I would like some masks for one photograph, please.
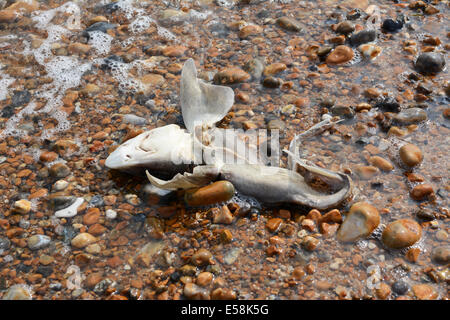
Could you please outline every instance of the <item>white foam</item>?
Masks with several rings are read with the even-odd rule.
[[[25,42],[25,48],[22,54],[27,55],[32,54],[37,62],[45,68],[48,77],[52,78],[53,82],[43,85],[36,93],[36,98],[41,98],[46,100],[46,105],[38,111],[34,110],[36,106],[35,101],[33,101],[18,113],[9,119],[5,126],[5,129],[0,133],[0,137],[7,135],[14,135],[19,136],[27,133],[17,128],[24,115],[38,112],[41,113],[47,113],[58,122],[55,128],[44,130],[41,135],[41,139],[50,138],[54,133],[70,129],[70,123],[67,119],[67,114],[59,109],[63,105],[62,100],[67,89],[75,87],[79,85],[83,74],[92,67],[90,62],[80,62],[77,58],[68,56],[54,56],[52,52],[52,44],[59,42],[63,36],[68,37],[74,33],[69,29],[76,29],[76,16],[80,11],[79,6],[73,2],[68,2],[63,5],[53,9],[42,11],[35,11],[31,19],[36,22],[35,27],[47,32],[47,38],[42,42],[40,47],[36,49],[30,49],[29,44]],[[62,25],[55,25],[50,23],[57,13],[73,17],[67,21],[67,28]]]
[[[111,43],[113,39],[113,37],[106,33],[105,33],[98,31],[94,31],[89,33],[89,43],[98,55],[105,55],[109,53],[111,48]]]
[[[14,84],[15,79],[6,74],[3,74],[1,70],[0,71],[0,101],[6,99],[8,94],[8,88],[13,82]]]

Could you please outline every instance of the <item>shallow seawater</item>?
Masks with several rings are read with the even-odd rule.
[[[94,2],[80,1],[31,1],[10,21],[0,13],[0,297],[10,296],[10,288],[19,283],[32,293],[33,299],[175,299],[224,297],[242,299],[375,299],[383,297],[383,284],[391,288],[398,279],[406,282],[410,288],[401,298],[421,298],[416,285],[427,284],[432,288],[432,298],[448,299],[448,265],[437,264],[432,258],[433,248],[449,245],[449,81],[449,8],[445,1],[427,1],[440,12],[428,14],[401,4],[391,1],[171,0]],[[187,58],[195,59],[200,78],[211,82],[216,73],[230,66],[245,69],[246,62],[257,58],[267,66],[279,62],[286,67],[274,75],[283,85],[270,89],[253,77],[229,86],[235,91],[235,105],[219,126],[230,129],[265,128],[278,119],[281,149],[287,148],[293,137],[320,121],[325,113],[344,119],[329,130],[303,141],[301,156],[325,168],[350,174],[354,184],[353,200],[337,209],[345,216],[353,202],[365,201],[379,209],[381,225],[368,237],[351,244],[340,244],[334,233],[324,234],[317,225],[313,231],[302,230],[302,221],[311,209],[295,206],[269,207],[240,193],[226,203],[196,208],[185,206],[182,192],[158,195],[145,193],[146,177],[107,169],[103,163],[110,153],[125,140],[143,131],[173,123],[183,126],[179,96],[180,71]],[[373,43],[382,50],[375,59],[369,60],[332,29],[357,7],[361,16],[351,21],[359,29],[376,29],[377,37]],[[421,223],[422,237],[410,248],[392,250],[383,245],[380,234],[391,221],[408,218]],[[388,120],[396,115],[376,107],[378,101],[391,98],[404,109],[418,106],[427,112],[427,120],[413,125],[399,125]],[[424,76],[415,70],[414,61],[425,51],[440,52],[448,65],[437,74]],[[320,48],[344,44],[352,48],[355,56],[346,63],[331,65],[317,55]],[[235,214],[232,224],[213,224],[210,208],[228,205],[231,209],[248,205],[253,208],[246,217]],[[425,158],[415,169],[405,168],[399,157],[399,148],[408,142],[419,146]],[[359,166],[369,166],[368,158],[375,155],[390,161],[395,169],[363,178],[358,174]],[[56,217],[55,197],[68,206],[77,198],[85,199],[74,217]],[[421,183],[432,184],[434,197],[415,202],[409,194],[412,188]],[[408,18],[400,32],[390,33],[381,30],[382,21],[402,15]],[[190,281],[202,285],[203,272],[212,272],[213,280],[198,289],[198,296],[186,296],[184,289]],[[190,258],[201,248],[211,251],[212,264],[194,266]],[[96,236],[96,242],[79,248],[70,241],[82,232]],[[286,30],[276,20],[285,16],[298,21],[301,31]],[[48,235],[50,242],[37,249],[30,249],[29,238],[35,235]],[[24,214],[13,210],[13,204],[22,198],[31,201],[31,209]],[[319,240],[316,248],[308,252],[301,243],[309,235]],[[281,216],[282,224],[274,233],[267,230],[267,220]],[[435,219],[430,222],[417,216],[420,207],[433,212]],[[333,114],[333,106],[347,107],[353,114]],[[420,249],[417,261],[410,261],[410,249]],[[364,19],[375,12],[380,15],[374,24]],[[257,32],[245,34],[245,26],[258,25]],[[70,169],[65,173],[54,169],[58,163]],[[396,299],[400,295],[392,291],[383,298]],[[369,103],[371,110],[357,109],[361,103]],[[407,172],[420,176],[419,181],[408,178]],[[285,167],[288,159],[283,154],[280,165]]]

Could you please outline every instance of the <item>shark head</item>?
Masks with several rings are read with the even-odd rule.
[[[146,168],[150,170],[175,171],[177,166],[185,166],[193,163],[193,142],[191,134],[177,125],[172,124],[147,131],[127,141],[121,145],[108,156],[105,163],[106,167],[111,169],[126,170],[138,167]]]

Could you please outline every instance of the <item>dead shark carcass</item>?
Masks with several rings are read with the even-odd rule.
[[[217,135],[226,129],[215,128],[215,124],[224,118],[233,105],[234,99],[234,91],[228,87],[209,84],[198,78],[194,60],[189,58],[183,66],[180,91],[182,116],[187,130],[172,124],[145,132],[127,141],[110,154],[105,163],[108,168],[128,171],[137,168],[146,168],[147,176],[152,185],[165,190],[190,189],[205,186],[217,180],[229,180],[239,192],[254,197],[264,203],[277,204],[288,203],[302,205],[319,209],[325,209],[337,206],[352,195],[352,182],[350,177],[345,174],[321,168],[300,158],[298,154],[303,138],[330,127],[335,123],[328,118],[293,139],[288,152],[288,169],[275,166],[268,166],[268,159],[264,157],[248,158],[248,148],[227,148],[221,143],[209,138]],[[202,154],[206,152],[230,155],[231,162],[224,162],[222,157],[215,157],[205,160]],[[176,175],[170,180],[163,180],[155,176],[160,171],[171,172]],[[235,134],[230,137],[234,142],[246,144]],[[321,181],[319,189],[313,182]],[[237,150],[247,150],[245,155]]]

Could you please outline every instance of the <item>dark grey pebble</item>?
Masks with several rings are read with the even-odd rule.
[[[403,25],[403,22],[400,20],[394,20],[389,18],[383,21],[382,27],[385,31],[392,32],[396,32],[402,29]]]
[[[409,286],[405,281],[399,280],[392,285],[392,291],[395,293],[399,295],[403,295],[408,292],[409,288]]]
[[[10,240],[6,238],[0,238],[0,249],[7,250],[5,249],[9,249],[10,245]]]
[[[386,98],[382,98],[376,102],[375,107],[380,109],[384,111],[391,112],[399,112],[401,109],[401,107],[399,103],[392,97],[384,97]]]
[[[264,87],[273,88],[278,88],[281,84],[281,80],[273,77],[266,77],[263,81],[263,85]]]
[[[89,38],[91,38],[90,37],[89,33],[97,31],[105,33],[107,32],[107,30],[116,28],[117,25],[106,22],[97,22],[86,28],[83,32],[83,36]]]
[[[425,52],[420,55],[415,62],[415,66],[416,70],[424,74],[432,74],[440,72],[444,69],[446,63],[443,55],[439,53],[433,52]]]
[[[375,40],[377,36],[376,30],[363,30],[361,31],[356,33],[352,35],[350,39],[350,43],[354,46],[358,46],[362,44],[370,42],[375,41]]]

